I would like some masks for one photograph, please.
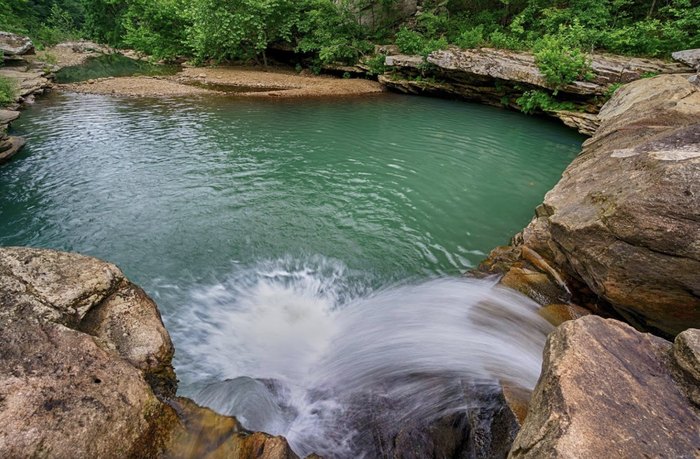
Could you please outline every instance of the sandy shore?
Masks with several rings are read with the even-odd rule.
[[[325,76],[303,75],[284,69],[267,69],[236,67],[207,67],[205,68],[186,68],[176,75],[160,77],[135,77],[107,78],[72,84],[60,85],[62,89],[76,92],[98,94],[108,94],[143,97],[161,97],[218,94],[251,97],[300,97],[349,96],[369,94],[382,92],[382,87],[378,82],[362,79],[342,79]]]

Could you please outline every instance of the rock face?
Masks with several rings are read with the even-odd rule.
[[[664,75],[653,78],[639,80],[622,87],[599,113],[601,125],[594,136],[585,143],[582,152],[565,171],[561,180],[546,196],[529,226],[514,238],[511,247],[495,249],[479,269],[490,274],[506,274],[503,280],[516,279],[516,288],[540,303],[545,281],[549,278],[549,292],[557,286],[561,288],[559,295],[549,295],[548,303],[575,303],[601,314],[621,317],[637,327],[670,337],[689,327],[700,327],[700,165],[700,88],[681,75]],[[523,267],[547,275],[542,279],[520,275]]]
[[[0,31],[0,50],[4,56],[20,56],[34,53],[34,46],[30,39],[27,37]]]
[[[672,57],[677,61],[689,66],[700,72],[700,49],[692,49],[688,50],[685,50],[672,53]]]
[[[116,343],[107,336],[92,336],[79,330],[87,313],[133,288],[115,266],[87,257],[50,251],[18,248],[0,248],[0,332],[2,343],[0,374],[0,456],[7,457],[46,456],[59,457],[108,457],[154,455],[164,447],[164,439],[158,432],[167,432],[177,420],[175,413],[155,396],[143,375],[169,368],[173,349],[154,304],[148,300],[131,302],[128,313],[119,319],[123,330],[122,343]],[[140,351],[152,364],[142,371],[127,361],[131,350],[141,345],[138,339],[132,342],[130,333],[144,330],[137,320],[145,316],[155,325],[147,337],[151,343]]]
[[[386,57],[386,64],[390,69],[389,73],[380,76],[379,81],[389,88],[404,93],[452,96],[497,106],[504,106],[519,109],[517,99],[527,90],[554,90],[539,70],[532,53],[487,48],[467,49],[451,48],[434,52],[428,56],[425,62],[421,56],[392,55]],[[590,56],[591,68],[595,76],[592,81],[576,81],[559,89],[559,99],[575,104],[579,111],[554,111],[548,114],[559,118],[567,125],[578,128],[583,134],[592,135],[599,123],[595,115],[604,101],[604,96],[612,84],[631,82],[650,74],[671,74],[692,72],[692,68],[683,63],[670,63],[656,59],[645,59],[595,54]]]
[[[674,350],[671,343],[652,335],[640,333],[623,323],[594,316],[589,316],[564,324],[551,334],[545,348],[543,371],[531,400],[527,417],[509,455],[510,458],[629,457],[659,457],[694,458],[700,450],[700,410],[688,399],[689,382],[672,356],[681,353],[684,364],[698,370],[697,341],[700,336],[700,330],[688,331],[678,338]],[[678,345],[682,338],[684,343],[693,340],[695,352],[688,352],[686,344]]]
[[[244,431],[234,419],[212,413],[206,416],[199,414],[202,409],[186,399],[173,399],[177,382],[171,365],[173,347],[155,304],[143,291],[128,281],[116,266],[90,257],[47,250],[23,248],[0,248],[0,414],[0,457],[31,457],[115,458],[130,457],[193,457],[190,448],[195,443],[206,453],[196,457],[222,457],[208,454],[215,449],[236,452],[236,457],[295,458],[284,439]],[[212,426],[229,426],[225,433],[206,431]]]
[[[428,56],[427,61],[442,70],[450,71],[529,85],[544,88],[552,89],[536,65],[534,56],[530,53],[486,48],[463,50],[454,48],[437,51]],[[587,95],[602,95],[612,83],[626,83],[639,79],[645,74],[683,73],[689,71],[685,65],[671,64],[661,60],[594,54],[590,56],[591,69],[595,75],[592,81],[576,81],[563,87],[560,91],[572,94]]]
[[[687,327],[700,327],[700,173],[700,89],[683,77],[670,75],[637,81],[622,88],[600,111],[601,126],[594,137],[585,143],[583,151],[565,171],[561,180],[546,196],[539,215],[522,234],[524,244],[559,266],[572,277],[583,281],[593,292],[606,300],[630,323],[669,335],[675,335]]]

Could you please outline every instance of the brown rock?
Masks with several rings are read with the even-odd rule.
[[[110,458],[155,456],[164,446],[164,439],[160,432],[169,430],[177,421],[174,412],[155,397],[140,371],[101,346],[93,337],[53,322],[40,322],[22,317],[3,315],[0,319],[0,339],[2,343],[0,374],[0,456],[11,458],[33,457]]]
[[[0,248],[0,413],[0,457],[130,458],[134,457],[296,459],[285,439],[243,430],[236,420],[201,408],[186,399],[173,400],[170,405],[162,400],[174,397],[177,382],[171,364],[173,347],[155,304],[141,289],[130,283],[116,266],[90,257],[41,249],[19,248]]]
[[[0,253],[0,340],[3,344],[0,356],[0,457],[140,457],[157,455],[162,450],[177,419],[174,411],[156,398],[145,377],[146,372],[170,368],[172,347],[153,302],[130,294],[135,289],[115,266],[89,257],[46,250],[22,248],[1,248]],[[121,324],[124,335],[116,339],[107,332],[95,337],[79,331],[82,320],[94,307],[98,312],[91,316],[97,332],[107,331],[114,322]],[[97,319],[102,313],[109,322],[101,325]],[[116,311],[123,313],[121,318],[110,317]]]
[[[690,402],[681,383],[674,379],[670,355],[671,343],[652,335],[640,333],[623,323],[594,316],[589,316],[563,324],[550,336],[545,349],[542,375],[533,394],[526,419],[509,455],[510,458],[571,457],[616,457],[623,458],[656,457],[693,458],[700,452],[700,413]]]
[[[24,138],[15,136],[11,136],[4,139],[0,139],[0,163],[4,162],[10,159],[20,151],[24,146],[26,142]]]
[[[567,321],[577,319],[591,314],[592,312],[580,306],[573,304],[549,304],[538,310],[538,314],[553,325],[558,326]]]
[[[199,458],[203,459],[246,458],[273,459],[298,459],[297,455],[292,451],[284,437],[276,437],[263,433],[246,431],[234,418],[220,415],[209,409],[200,407],[190,400],[181,397],[171,402],[182,420],[182,426],[174,434],[165,457],[172,459]]]
[[[688,329],[677,336],[674,342],[673,353],[674,360],[684,374],[687,381],[688,395],[695,404],[700,408],[700,330],[696,329]]]
[[[0,109],[0,125],[7,124],[8,124],[20,117],[20,113],[19,111]]]
[[[675,335],[687,327],[700,327],[700,234],[700,89],[681,76],[665,75],[632,83],[620,89],[600,113],[601,126],[594,137],[585,143],[583,151],[565,171],[561,180],[545,197],[543,210],[523,234],[525,245],[549,257],[551,262],[570,277],[581,280],[596,294],[609,302],[625,319],[638,326],[669,335]]]

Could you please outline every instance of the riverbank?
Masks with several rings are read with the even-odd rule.
[[[83,93],[146,97],[165,97],[207,95],[232,95],[244,97],[283,98],[359,96],[379,93],[384,90],[378,82],[364,79],[340,79],[335,77],[300,74],[285,68],[212,67],[211,67],[186,67],[173,76],[153,77],[144,76],[100,79],[81,83],[57,85],[59,89]]]

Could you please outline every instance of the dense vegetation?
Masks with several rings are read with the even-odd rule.
[[[700,47],[700,6],[696,0],[425,0],[419,14],[409,18],[398,17],[398,0],[0,0],[0,29],[29,34],[42,45],[72,38],[85,37],[115,46],[131,47],[158,58],[190,57],[200,62],[255,59],[265,63],[270,46],[291,49],[306,57],[308,63],[351,62],[373,53],[373,43],[396,43],[404,53],[424,54],[451,44],[466,48],[481,46],[533,50],[540,68],[554,87],[588,76],[587,53],[596,50],[635,55],[664,56],[673,50]]]
[[[604,50],[617,53],[660,56],[681,48],[700,47],[700,6],[696,0],[447,0],[423,1],[422,13],[404,23],[391,14],[399,0],[349,1],[315,0],[0,0],[0,29],[27,33],[40,43],[51,43],[75,37],[86,37],[117,46],[133,47],[160,58],[188,55],[203,60],[262,58],[270,44],[279,43],[290,45],[300,52],[311,53],[322,61],[352,61],[373,50],[369,43],[395,41],[404,52],[423,54],[450,44],[466,47],[486,46],[539,50],[542,60],[556,60],[560,57],[553,51],[575,55],[578,51]],[[366,17],[371,6],[373,13],[385,19],[368,27]]]

